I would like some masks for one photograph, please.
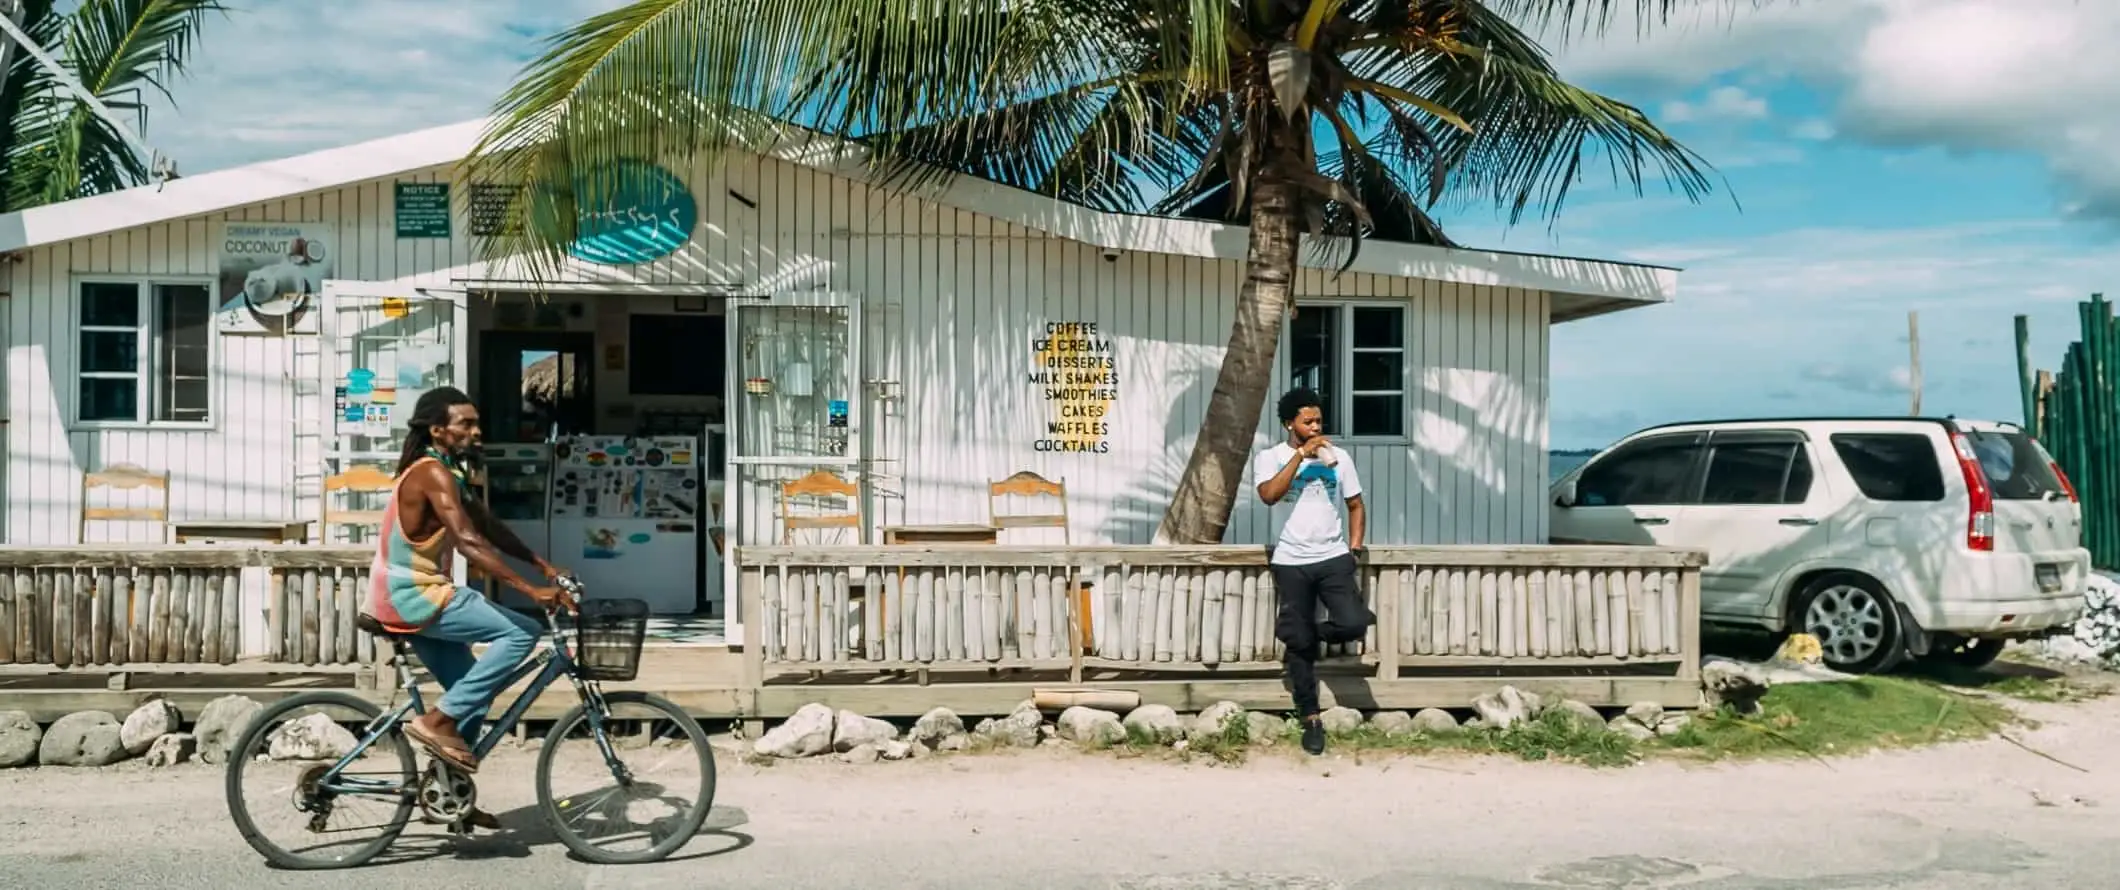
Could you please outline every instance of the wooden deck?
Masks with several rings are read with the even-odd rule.
[[[779,718],[814,700],[876,716],[911,717],[941,705],[966,714],[1005,713],[1037,688],[1079,686],[1136,691],[1144,701],[1193,711],[1224,699],[1257,709],[1286,708],[1264,552],[1251,547],[1000,547],[989,545],[905,545],[862,547],[740,547],[736,577],[751,646],[648,648],[638,681],[618,685],[665,695],[705,719]],[[85,708],[122,712],[158,696],[193,714],[215,696],[238,693],[265,699],[313,688],[340,687],[383,702],[393,694],[373,643],[351,627],[370,556],[366,548],[287,546],[0,548],[0,710],[24,709],[44,720]],[[1460,707],[1505,683],[1603,706],[1652,701],[1676,708],[1697,704],[1700,648],[1698,552],[1639,547],[1547,546],[1543,547],[1376,547],[1364,556],[1362,587],[1379,622],[1364,641],[1333,648],[1320,670],[1330,702],[1362,709]],[[551,718],[574,703],[570,691],[555,688],[532,710],[532,719]]]

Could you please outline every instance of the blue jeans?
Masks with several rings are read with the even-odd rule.
[[[418,657],[445,690],[436,707],[441,713],[457,721],[458,731],[467,742],[476,747],[480,725],[507,681],[509,674],[529,656],[542,630],[536,622],[524,615],[498,607],[477,590],[461,586],[433,622],[408,640]],[[474,659],[471,647],[475,642],[488,644],[484,655]]]

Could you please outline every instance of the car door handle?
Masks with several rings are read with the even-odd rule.
[[[1668,524],[1670,520],[1664,517],[1638,516],[1633,520],[1636,524],[1643,525],[1664,525]]]
[[[1814,518],[1802,517],[1786,517],[1779,520],[1780,524],[1788,526],[1814,526],[1818,525],[1818,520]]]

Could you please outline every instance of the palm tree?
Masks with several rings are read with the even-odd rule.
[[[1223,214],[1249,223],[1247,272],[1208,413],[1157,539],[1174,543],[1218,543],[1227,524],[1263,405],[1304,235],[1351,262],[1364,236],[1449,244],[1430,210],[1446,197],[1495,200],[1514,224],[1527,213],[1557,214],[1584,166],[1602,152],[1615,179],[1640,189],[1648,167],[1695,201],[1709,190],[1706,165],[1631,106],[1565,83],[1520,24],[1570,31],[1602,29],[1619,0],[640,0],[561,33],[498,103],[495,121],[468,162],[474,176],[538,185],[517,208],[524,223],[486,243],[486,255],[526,257],[535,277],[557,269],[579,205],[600,205],[612,185],[588,173],[624,156],[712,156],[779,137],[775,120],[801,120],[811,132],[862,143],[871,171],[893,188],[914,188],[954,174],[972,174],[1104,210]],[[1661,22],[1690,0],[1632,0],[1642,22]]]
[[[153,172],[119,131],[96,114],[55,75],[32,56],[9,43],[7,76],[0,88],[0,179],[4,179],[4,210],[13,210],[123,189],[148,182]],[[17,25],[49,56],[57,60],[86,91],[114,110],[139,109],[143,87],[169,97],[168,81],[183,70],[207,13],[223,9],[218,0],[83,0],[70,12],[59,12],[56,0],[16,0],[22,13]]]

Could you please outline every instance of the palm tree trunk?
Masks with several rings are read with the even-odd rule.
[[[1224,356],[1199,435],[1156,537],[1156,544],[1220,544],[1239,490],[1247,478],[1250,450],[1273,376],[1274,362],[1284,322],[1291,306],[1299,240],[1295,186],[1272,176],[1262,176],[1253,184],[1246,276]]]

